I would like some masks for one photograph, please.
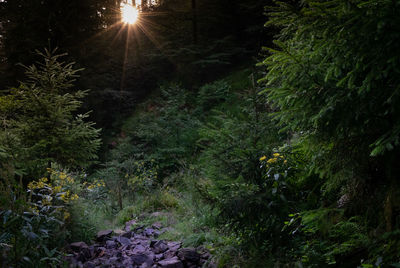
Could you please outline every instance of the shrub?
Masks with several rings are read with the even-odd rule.
[[[5,185],[1,183],[1,192],[4,193],[11,189],[15,189],[11,194],[12,199],[1,201],[9,201],[5,203],[2,202],[0,216],[1,221],[0,238],[1,258],[2,265],[9,266],[26,266],[39,267],[43,266],[58,267],[63,263],[62,253],[59,250],[65,242],[67,237],[66,225],[70,218],[70,205],[78,199],[78,195],[73,191],[76,190],[74,179],[67,173],[50,170],[51,174],[50,179],[44,177],[36,181],[33,181],[28,184],[29,197],[25,202],[23,198],[22,187],[17,187],[9,182]]]

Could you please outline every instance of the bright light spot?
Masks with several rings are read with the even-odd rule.
[[[137,20],[139,16],[139,12],[135,7],[130,4],[122,4],[121,7],[122,22],[129,24],[134,24]]]

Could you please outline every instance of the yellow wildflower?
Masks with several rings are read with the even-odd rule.
[[[275,153],[272,155],[276,158],[280,156],[280,154],[279,153]]]
[[[284,160],[284,164],[287,164],[287,160]]]
[[[66,220],[70,217],[70,213],[66,211],[64,213],[64,220]]]
[[[28,185],[28,189],[32,189],[30,190],[34,189],[36,183],[34,182],[30,182]]]
[[[59,178],[62,180],[64,180],[67,176],[65,173],[61,172],[60,171]]]
[[[278,159],[276,158],[272,158],[268,160],[267,163],[269,164],[276,163]]]
[[[263,156],[258,160],[262,161],[266,159],[267,158],[265,155]]]
[[[39,215],[39,209],[38,211],[37,207],[30,207],[33,213],[37,215],[38,213]]]
[[[57,193],[61,191],[61,186],[55,186],[53,189],[55,193]]]

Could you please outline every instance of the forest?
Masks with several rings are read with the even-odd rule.
[[[369,268],[400,267],[400,95],[400,0],[68,0],[0,0],[0,267],[62,267],[221,268],[340,267]]]

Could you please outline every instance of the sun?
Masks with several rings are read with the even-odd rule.
[[[137,9],[137,8],[130,4],[122,4],[121,7],[121,11],[122,21],[127,24],[133,24],[137,21],[139,16],[139,12]]]

